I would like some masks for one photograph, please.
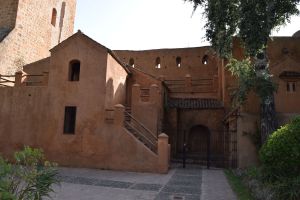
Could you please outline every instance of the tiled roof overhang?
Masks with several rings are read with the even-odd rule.
[[[289,71],[286,71],[282,72],[279,76],[279,78],[283,79],[290,78],[298,78],[296,79],[300,78],[300,72]]]
[[[187,99],[175,98],[171,98],[169,99],[168,100],[168,107],[171,108],[190,109],[219,109],[224,107],[222,102],[215,99]]]

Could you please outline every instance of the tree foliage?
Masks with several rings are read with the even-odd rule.
[[[44,160],[44,156],[42,151],[38,149],[33,149],[29,147],[25,147],[23,151],[17,152],[15,154],[15,165],[9,163],[0,156],[0,200],[40,200],[44,197],[49,197],[50,192],[53,192],[52,188],[51,188],[53,184],[59,184],[58,173],[54,164]]]
[[[265,182],[270,183],[274,188],[279,199],[300,199],[300,132],[300,117],[297,117],[288,124],[282,127],[272,134],[264,145],[260,151],[260,159],[262,163],[262,172],[263,178]]]
[[[261,103],[261,119],[260,128],[263,144],[268,137],[277,127],[277,123],[274,100],[274,92],[276,88],[268,68],[269,64],[267,53],[267,46],[270,34],[273,29],[289,21],[292,15],[299,14],[297,7],[300,0],[183,0],[194,3],[194,9],[200,6],[204,8],[204,14],[207,18],[207,22],[205,26],[206,30],[206,39],[211,42],[212,46],[221,57],[229,59],[232,62],[228,65],[228,69],[239,79],[239,87],[236,92],[235,97],[235,102],[243,103],[246,99],[249,92],[254,91],[260,97]],[[243,61],[239,61],[232,59],[232,36],[238,36],[244,49],[245,56]]]
[[[256,93],[263,101],[268,99],[268,97],[272,95],[274,91],[278,90],[277,89],[277,84],[275,83],[271,80],[272,76],[268,73],[266,71],[262,71],[259,75],[255,68],[251,62],[250,58],[246,58],[246,59],[240,61],[233,58],[232,58],[228,64],[228,68],[231,73],[238,78],[239,86],[238,90],[234,91],[233,98],[234,102],[234,106],[237,106],[243,104],[246,100],[249,92],[252,91]]]
[[[300,0],[184,0],[194,3],[194,10],[198,7],[204,7],[204,13],[207,19],[206,28],[206,37],[220,56],[229,58],[231,54],[232,36],[239,36],[248,55],[254,56],[262,49],[266,47],[268,39],[272,30],[277,27],[284,24],[290,20],[291,16],[298,14],[300,13],[296,6],[299,4]]]

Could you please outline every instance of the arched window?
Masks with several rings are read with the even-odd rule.
[[[177,67],[181,67],[181,57],[176,57],[176,63]]]
[[[71,81],[79,81],[80,73],[80,61],[76,60],[72,60],[69,65],[69,76],[68,80]]]
[[[202,64],[207,65],[208,63],[209,57],[206,55],[204,55],[202,59]]]
[[[52,11],[51,23],[55,28],[56,25],[57,11],[54,7]]]
[[[161,64],[160,57],[157,57],[155,63],[155,68],[160,69],[161,68]]]
[[[134,61],[133,57],[132,59],[131,57],[129,61],[129,66],[134,68],[134,63],[135,65]]]

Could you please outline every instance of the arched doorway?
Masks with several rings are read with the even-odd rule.
[[[206,165],[208,168],[210,165],[210,133],[209,129],[205,126],[200,125],[196,125],[191,128],[187,136],[187,138],[188,156],[198,161],[200,163],[198,164]]]

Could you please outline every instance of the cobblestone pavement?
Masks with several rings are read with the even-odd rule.
[[[147,173],[142,173],[122,172],[99,170],[85,169],[60,168],[60,173],[62,181],[61,186],[55,186],[55,192],[52,196],[54,200],[201,200],[234,200],[236,199],[229,186],[222,170],[206,170],[193,166],[189,166],[185,169],[183,169],[178,166],[170,170],[168,174],[164,175]]]

